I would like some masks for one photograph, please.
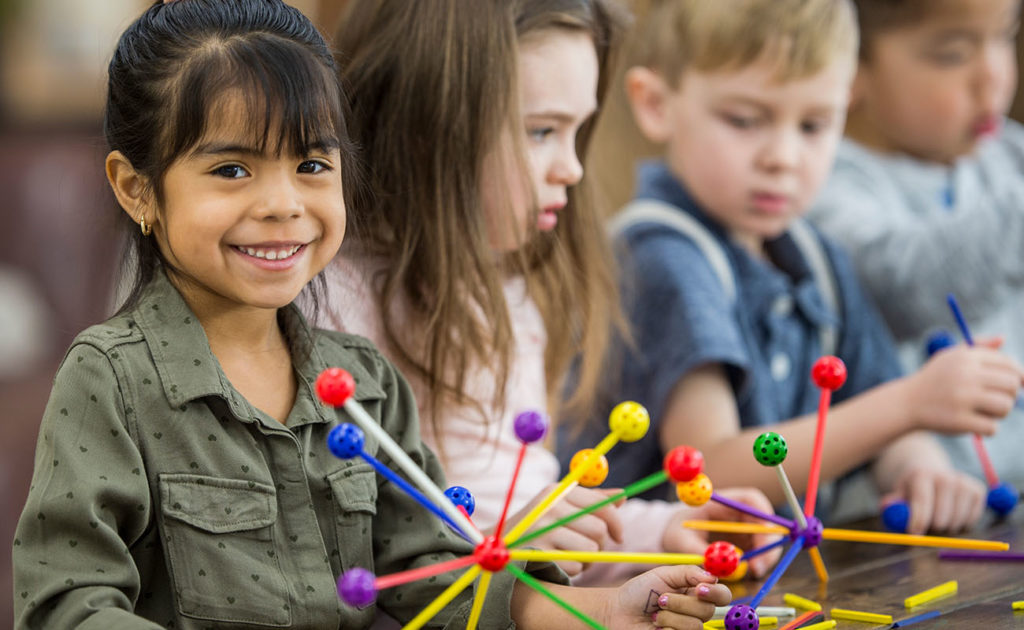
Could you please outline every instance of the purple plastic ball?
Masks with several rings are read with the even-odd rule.
[[[1011,512],[1018,502],[1019,494],[1017,490],[1012,486],[1006,483],[1001,483],[989,490],[987,498],[987,505],[1000,516],[1005,516]]]
[[[468,515],[472,516],[475,510],[475,499],[469,490],[464,487],[456,485],[450,487],[443,492],[454,505],[464,507]]]
[[[755,610],[750,606],[743,604],[739,604],[730,608],[724,619],[724,627],[728,630],[757,630],[759,627],[759,618]]]
[[[339,596],[345,603],[353,607],[362,608],[372,604],[375,600],[377,592],[375,585],[375,577],[372,572],[363,568],[356,567],[347,571],[339,578],[337,588]]]
[[[821,542],[823,535],[823,525],[820,519],[813,516],[807,516],[807,528],[803,530],[802,534],[804,538],[804,548],[817,547]]]
[[[548,424],[548,418],[542,413],[532,410],[519,413],[515,418],[514,423],[514,427],[517,438],[522,442],[527,444],[535,442],[543,438],[547,430]]]
[[[333,428],[330,432],[327,439],[327,444],[330,452],[340,459],[351,459],[361,453],[365,442],[365,437],[362,430],[350,423],[343,423]]]

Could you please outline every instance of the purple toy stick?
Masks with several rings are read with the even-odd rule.
[[[796,528],[796,522],[786,519],[776,515],[767,514],[760,511],[745,504],[723,497],[717,493],[713,492],[710,499],[736,510],[758,518],[772,522],[792,530]]]

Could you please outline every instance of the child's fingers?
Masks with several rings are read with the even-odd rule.
[[[592,514],[577,519],[565,525],[566,528],[588,538],[596,543],[599,548],[603,548],[609,536],[611,529],[610,523]],[[621,530],[621,524],[618,524],[618,520],[616,516],[613,520],[618,526],[618,530]]]
[[[934,507],[934,487],[931,482],[922,475],[913,475],[910,480],[907,494],[910,513],[910,518],[908,524],[908,533],[915,534],[924,534],[930,524]]]
[[[980,481],[968,475],[957,473],[954,481],[956,496],[953,518],[950,524],[950,530],[956,532],[970,528],[980,518],[985,505],[986,495],[985,485]]]
[[[574,561],[561,560],[554,563],[561,568],[569,577],[574,577],[580,574],[585,566],[582,563]]]
[[[600,525],[593,522],[581,528],[590,531],[596,526],[602,529],[600,535],[602,539],[607,536],[618,542],[622,543],[622,523],[616,508],[622,503],[617,502],[605,506],[587,516],[578,519],[569,525],[570,527],[581,521],[588,519],[599,519]],[[573,509],[567,512],[567,514],[589,506],[607,498],[609,491],[605,490],[596,490],[585,488],[575,488],[566,498],[568,503],[572,505]]]
[[[665,593],[660,596],[658,603],[660,609],[657,621],[675,615],[701,619],[703,622],[708,620],[714,615],[715,604],[709,601],[704,601],[697,596],[694,589],[688,589],[695,594],[671,593]],[[702,585],[705,589],[709,589],[714,585]]]
[[[934,506],[930,525],[930,529],[941,532],[948,531],[950,527],[954,517],[956,494],[956,489],[948,484],[944,484],[938,478],[932,483],[936,486],[934,493]]]
[[[659,629],[670,628],[680,630],[702,630],[704,621],[700,618],[693,616],[679,614],[665,610],[653,614],[652,620],[654,627]]]

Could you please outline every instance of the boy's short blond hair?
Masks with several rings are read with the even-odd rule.
[[[633,33],[631,65],[645,66],[659,73],[674,89],[685,71],[690,68],[706,72],[744,68],[768,54],[778,65],[777,81],[786,81],[815,75],[841,58],[857,59],[858,35],[855,12],[849,0],[649,0],[645,17]]]

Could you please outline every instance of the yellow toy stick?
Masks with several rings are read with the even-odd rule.
[[[821,582],[828,582],[829,578],[828,574],[819,550],[817,547],[811,547],[808,551],[813,566],[818,577]]]
[[[954,594],[958,591],[958,582],[954,579],[905,599],[905,607],[909,609],[918,606],[931,602],[940,598]]]
[[[759,627],[763,628],[778,625],[778,617],[771,616],[759,617]],[[704,623],[704,628],[709,629],[723,629],[725,626],[725,619],[714,619]]]
[[[834,608],[830,612],[832,619],[841,619],[879,624],[889,624],[893,623],[893,618],[891,615]]]
[[[473,566],[454,582],[405,626],[402,630],[419,630],[470,584],[483,570],[478,566]]]
[[[1014,601],[1016,602],[1012,602],[1012,610],[1017,611],[1024,611],[1024,601]]]
[[[814,611],[821,611],[822,609],[821,605],[813,601],[791,593],[785,593],[783,599],[785,604],[797,608]]]
[[[1009,550],[1009,544],[1004,542],[932,536],[860,531],[855,530],[824,528],[823,533],[823,539],[857,542],[866,542],[887,544],[938,547],[987,550]]]
[[[565,476],[557,486],[518,523],[504,536],[503,541],[506,545],[512,543],[540,518],[554,502],[562,496],[570,484],[576,483],[590,468],[593,462],[606,453],[620,440],[617,434],[613,433],[603,439],[588,456],[580,466]]]
[[[482,612],[482,609],[493,573],[489,571],[483,571],[474,599],[473,605],[471,611],[467,624],[467,630],[476,630],[477,625]]]
[[[778,525],[770,525],[754,523],[731,522],[725,521],[691,520],[687,520],[682,523],[683,527],[700,530],[728,533],[751,534],[781,534],[785,535],[790,533],[788,528]]]
[[[612,552],[604,551],[592,552],[553,550],[511,549],[508,556],[512,560],[541,561],[575,561],[585,563],[626,563],[672,565],[681,565],[685,564],[700,565],[705,561],[704,555],[700,554],[666,553]]]

